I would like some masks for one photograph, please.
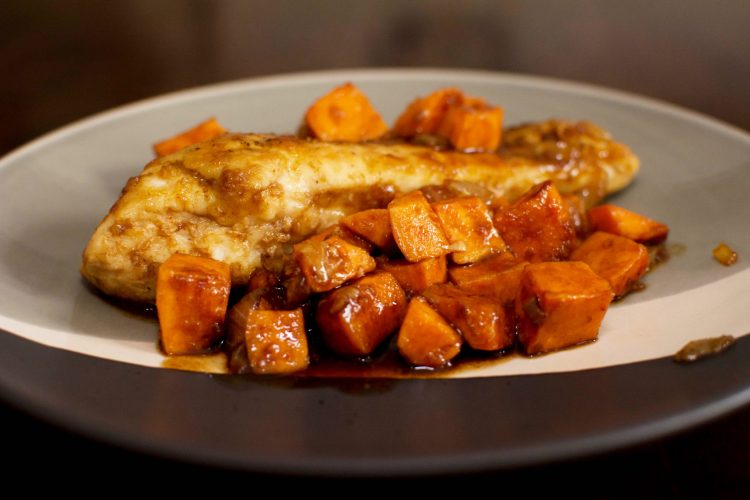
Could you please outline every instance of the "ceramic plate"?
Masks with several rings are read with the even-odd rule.
[[[264,471],[385,474],[469,470],[534,463],[600,451],[677,431],[746,403],[750,395],[750,369],[742,361],[750,345],[745,338],[723,355],[689,366],[674,364],[669,356],[691,339],[727,334],[739,337],[750,332],[750,317],[744,311],[750,289],[750,271],[744,255],[750,254],[750,206],[744,199],[750,191],[750,138],[746,133],[703,116],[652,100],[580,84],[495,73],[424,70],[373,70],[315,73],[242,81],[182,92],[126,106],[68,126],[11,153],[0,162],[0,329],[0,385],[4,397],[61,425],[115,443],[169,456]],[[130,176],[137,175],[151,157],[151,144],[212,116],[232,131],[294,132],[306,108],[317,97],[346,80],[358,84],[390,123],[413,98],[444,86],[456,86],[504,107],[506,124],[557,118],[593,120],[629,146],[641,158],[642,168],[636,182],[611,201],[668,223],[671,243],[684,250],[647,277],[645,290],[610,307],[598,343],[534,359],[517,358],[458,373],[451,379],[362,381],[265,380],[167,370],[156,347],[156,324],[118,309],[91,292],[78,276],[82,248]],[[724,240],[742,256],[736,265],[724,268],[711,258],[711,249]]]

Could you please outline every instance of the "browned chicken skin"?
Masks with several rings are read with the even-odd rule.
[[[430,185],[452,184],[459,189],[480,189],[491,195],[514,199],[533,185],[552,178],[563,193],[579,193],[594,200],[628,186],[638,169],[638,159],[624,146],[592,124],[549,121],[505,130],[501,155],[460,153],[413,145],[374,143],[351,144],[329,143],[289,136],[230,134],[196,145],[150,162],[140,175],[129,180],[120,197],[96,230],[84,251],[81,270],[84,277],[106,294],[138,301],[154,301],[156,274],[159,265],[175,252],[211,257],[230,265],[233,285],[245,284],[254,268],[281,255],[294,243],[356,211],[385,206],[395,195]]]

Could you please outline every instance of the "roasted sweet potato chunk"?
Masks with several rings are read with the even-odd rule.
[[[376,262],[367,251],[349,242],[338,236],[328,236],[322,233],[294,245],[294,257],[310,289],[315,292],[325,292],[343,284],[347,281],[362,276],[376,268]]]
[[[355,86],[351,83],[344,83],[319,99],[309,108],[305,116],[306,125],[314,136],[325,141],[334,141],[357,142],[375,139],[383,135],[388,129],[387,125],[366,96]]]
[[[450,107],[463,102],[464,98],[463,94],[458,88],[445,88],[436,91],[425,97],[419,98],[412,102],[396,121],[393,128],[394,133],[399,137],[410,138],[421,134],[436,135],[447,111]]]
[[[665,224],[618,206],[609,204],[604,204],[590,209],[587,214],[590,226],[595,231],[602,231],[628,238],[640,243],[649,244],[655,244],[667,239],[669,228]]]
[[[153,146],[155,154],[160,157],[173,153],[191,145],[217,137],[227,132],[213,117],[169,139],[157,143]]]
[[[500,144],[502,131],[503,111],[500,107],[489,107],[482,101],[474,101],[458,106],[453,106],[448,109],[438,129],[438,135],[446,137],[456,150],[471,152],[491,152],[496,150]]]
[[[449,244],[439,220],[424,195],[419,191],[414,191],[390,202],[388,207],[393,235],[398,247],[408,261],[415,262],[444,255],[449,252]]]
[[[601,322],[613,297],[609,283],[592,271],[587,264],[580,262],[546,262],[526,265],[522,274],[520,295],[516,303],[516,313],[518,317],[518,339],[527,355],[534,355],[556,350],[596,339],[598,334]]]
[[[401,355],[412,365],[436,368],[443,367],[460,352],[461,344],[461,337],[446,321],[441,315],[432,308],[424,297],[418,296],[411,299],[397,338],[397,346]]]
[[[444,283],[447,279],[447,260],[445,256],[441,256],[435,258],[427,259],[414,263],[401,259],[380,262],[379,267],[393,275],[405,291],[409,294],[416,294],[421,292],[431,285],[439,283]]]
[[[633,284],[645,273],[649,263],[648,251],[646,247],[630,239],[603,232],[595,232],[584,241],[570,256],[570,260],[584,262],[589,265],[594,272],[609,282],[616,297],[622,296],[630,290]]]
[[[230,268],[224,263],[208,258],[179,254],[174,254],[160,266],[157,277],[156,294],[156,304],[160,328],[161,343],[164,350],[168,355],[199,354],[209,351],[221,340],[231,285]]]
[[[340,221],[341,225],[345,227],[357,235],[367,240],[373,244],[386,254],[392,254],[397,249],[392,232],[389,213],[387,209],[371,209],[358,212],[345,217]]]
[[[508,209],[499,211],[495,217],[495,224],[505,242],[520,259],[535,262],[561,260],[567,258],[575,242],[575,231],[567,205],[551,181],[546,181],[535,186],[512,204]]]
[[[423,295],[436,310],[458,330],[466,343],[476,350],[495,351],[513,346],[514,341],[514,322],[512,317],[508,317],[502,304],[487,296],[473,295],[451,284],[433,285],[424,291]]]
[[[407,302],[404,292],[394,277],[388,272],[375,272],[348,285],[331,292],[319,301],[316,311],[316,319],[324,340],[330,349],[339,354],[359,356],[369,355],[393,332],[398,328],[406,308]]]
[[[519,260],[510,252],[507,252],[491,256],[484,260],[472,265],[460,267],[455,267],[448,269],[450,280],[460,288],[472,294],[490,296],[501,304],[514,303],[520,291],[521,272],[527,263]]]
[[[252,372],[259,374],[286,374],[295,372],[305,369],[309,363],[308,346],[302,309],[297,309],[290,311],[253,309],[248,312],[247,328],[245,332],[246,350]]]
[[[461,197],[434,203],[431,205],[439,220],[451,246],[463,245],[464,250],[451,252],[451,259],[458,264],[466,264],[476,262],[493,253],[505,252],[506,246],[493,224],[492,216],[486,204],[479,197]]]

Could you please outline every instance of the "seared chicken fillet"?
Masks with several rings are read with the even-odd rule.
[[[469,154],[404,144],[366,143],[356,144],[328,143],[289,136],[232,134],[195,145],[148,163],[140,175],[129,180],[120,197],[96,230],[84,251],[81,270],[84,277],[106,294],[138,301],[154,301],[156,269],[174,252],[210,257],[230,264],[234,286],[244,284],[254,268],[283,254],[290,244],[337,222],[343,216],[365,209],[385,206],[395,195],[431,185],[476,183],[493,196],[517,197],[534,184],[553,178],[562,192],[598,198],[627,186],[639,168],[638,160],[628,149],[591,124],[550,121],[506,130],[501,154]]]

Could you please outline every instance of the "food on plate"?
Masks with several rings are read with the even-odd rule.
[[[193,144],[211,139],[225,134],[228,131],[222,127],[215,118],[211,118],[169,139],[156,143],[153,147],[155,154],[159,157],[171,154]]]
[[[522,157],[520,147],[513,146],[517,156],[461,153],[408,144],[356,143],[330,143],[287,136],[229,134],[197,144],[149,163],[141,174],[129,180],[118,200],[97,228],[84,251],[81,269],[83,276],[107,295],[138,301],[153,301],[157,268],[174,252],[205,256],[228,263],[234,286],[246,284],[252,271],[264,261],[282,255],[287,246],[337,222],[343,217],[365,209],[385,208],[397,193],[406,193],[425,186],[436,185],[454,191],[481,188],[489,197],[513,200],[534,185],[551,178],[563,193],[587,192],[595,199],[602,193],[612,193],[628,185],[638,169],[637,157],[612,140],[598,139],[593,144],[588,127],[560,123],[542,142],[560,142],[560,131],[567,139],[566,148],[578,151],[576,160],[558,161],[534,155],[535,145],[530,145]],[[524,129],[533,136],[549,125],[528,125]]]
[[[645,273],[649,264],[648,250],[645,246],[627,238],[603,232],[597,231],[584,240],[570,255],[570,260],[585,262],[597,274],[608,281],[616,297],[624,296]]]
[[[337,289],[321,299],[316,308],[316,322],[326,343],[333,351],[344,355],[365,356],[371,354],[401,323],[407,303],[406,295],[394,277],[388,272],[376,272],[355,281],[351,284]]]
[[[417,137],[437,137],[446,141],[457,150],[468,152],[484,151],[488,152],[495,151],[500,144],[502,134],[503,108],[490,106],[482,99],[467,96],[457,88],[439,89],[428,96],[415,99],[397,119],[393,130],[395,135],[402,138],[411,139]]]
[[[721,353],[733,345],[736,339],[730,335],[723,335],[721,336],[708,338],[691,341],[689,342],[675,354],[674,359],[676,362],[687,363],[692,362]]]
[[[665,224],[651,219],[643,215],[635,213],[622,207],[609,204],[603,204],[590,209],[588,213],[588,220],[592,229],[626,237],[640,243],[656,244],[666,239],[669,229]]]
[[[390,131],[365,95],[352,84],[342,84],[312,104],[305,116],[304,136],[225,133],[215,120],[158,145],[161,151],[182,141],[183,148],[151,161],[140,175],[129,180],[120,197],[94,233],[85,250],[80,270],[85,278],[106,294],[142,302],[156,301],[163,350],[168,354],[188,354],[223,348],[232,372],[274,375],[304,372],[328,354],[362,364],[395,351],[412,368],[443,369],[465,353],[502,354],[517,350],[534,356],[595,340],[610,301],[629,292],[648,268],[648,246],[666,239],[668,226],[616,205],[596,205],[605,196],[629,185],[640,165],[633,153],[591,123],[552,120],[502,129],[503,110],[451,87],[412,101]],[[202,130],[218,135],[202,141]]]
[[[431,368],[440,368],[444,366],[460,352],[462,340],[458,332],[436,311],[431,307],[426,299],[420,296],[416,296],[410,301],[404,318],[397,335],[397,349],[406,361],[415,366]]]
[[[735,264],[738,259],[738,254],[730,247],[725,243],[722,242],[714,248],[712,253],[714,258],[720,263],[725,266],[729,266]]]
[[[334,141],[357,142],[376,139],[384,135],[388,130],[388,126],[363,93],[351,83],[345,83],[319,99],[309,108],[305,116],[305,123],[309,131],[314,137],[326,141]]]
[[[223,337],[223,327],[231,286],[229,267],[222,262],[201,257],[179,254],[175,254],[159,267],[157,283],[156,305],[159,318],[162,346],[165,352],[170,355],[208,352],[220,342]]]
[[[525,267],[521,273],[520,290],[515,302],[515,312],[518,318],[518,341],[525,353],[531,355],[560,349],[593,340],[597,337],[600,325],[613,297],[612,289],[607,281],[598,275],[587,265],[581,262],[567,261],[569,262],[543,262],[531,263]]]

